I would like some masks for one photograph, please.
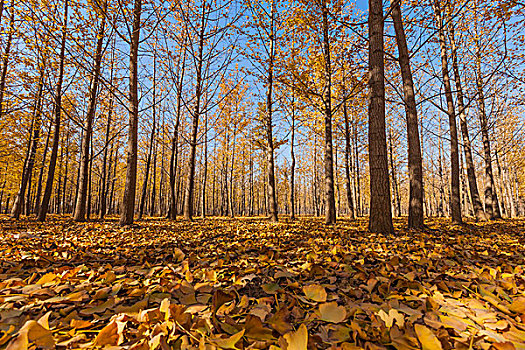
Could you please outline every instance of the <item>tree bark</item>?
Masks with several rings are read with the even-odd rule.
[[[369,117],[369,130],[368,134],[369,150],[370,184],[370,209],[369,228],[370,232],[388,234],[394,231],[392,220],[392,215],[388,166],[386,137],[385,108],[384,61],[384,25],[382,0],[369,0],[369,86],[370,92],[368,113]]]
[[[98,89],[103,51],[103,45],[105,30],[105,17],[103,15],[97,36],[97,41],[93,74],[91,82],[89,104],[86,116],[84,131],[84,137],[82,138],[80,170],[79,191],[75,208],[74,221],[80,222],[86,220],[86,211],[89,174],[89,168],[92,161],[90,158],[90,147],[93,131],[93,123],[96,111],[96,106]]]
[[[152,128],[149,145],[144,178],[141,196],[140,202],[139,206],[138,219],[141,220],[143,216],[146,199],[151,163],[152,156],[156,130],[156,113],[157,109],[156,102],[157,104],[156,97],[156,52],[154,52],[153,65],[153,113]]]
[[[1,75],[0,80],[0,120],[4,118],[4,107],[3,109],[4,102],[4,98],[7,76],[8,66],[10,55],[10,51],[12,43],[12,39],[14,30],[14,6],[11,6],[11,12],[9,28],[9,32],[3,58]],[[1,19],[1,14],[3,10],[3,5],[4,1],[2,0],[1,2],[0,21]]]
[[[124,193],[121,204],[120,223],[121,226],[129,225],[133,223],[134,215],[137,174],[137,159],[138,137],[138,118],[139,110],[138,87],[138,52],[141,24],[142,0],[135,0],[133,14],[133,29],[131,37],[129,72],[130,70],[129,87],[129,100],[130,105],[127,153],[126,177]]]
[[[28,156],[23,170],[21,182],[19,190],[14,202],[13,208],[11,212],[11,217],[18,220],[22,211],[22,210],[26,196],[26,189],[30,187],[31,177],[33,169],[40,136],[41,122],[41,109],[43,89],[44,79],[44,70],[42,70],[39,78],[38,87],[35,103],[34,114],[33,116],[34,120],[32,129],[30,132],[30,139]]]
[[[485,189],[485,209],[490,219],[496,219],[501,218],[498,199],[495,184],[492,166],[492,160],[489,133],[489,129],[485,106],[483,86],[483,80],[481,68],[481,51],[479,39],[475,42],[477,47],[476,54],[476,76],[477,98],[479,113],[480,126],[481,130],[483,147],[483,156],[485,164],[485,174],[487,179]]]
[[[448,68],[448,58],[446,42],[444,30],[444,22],[442,18],[439,0],[435,0],[433,4],[438,31],[438,37],[440,45],[440,51],[443,81],[445,90],[445,95],[447,103],[447,113],[449,118],[450,140],[451,181],[450,204],[450,210],[452,222],[456,224],[462,223],[460,196],[459,161],[458,141],[455,110]]]
[[[275,174],[274,149],[273,136],[273,79],[274,71],[275,49],[275,35],[274,31],[275,21],[275,4],[273,0],[271,1],[271,15],[270,34],[269,38],[270,44],[268,61],[267,80],[268,85],[266,99],[266,114],[265,123],[267,143],[266,147],[268,187],[268,197],[269,215],[272,222],[278,222],[278,207],[276,191]]]
[[[59,70],[58,79],[56,87],[54,106],[54,125],[52,149],[50,157],[50,161],[48,171],[48,175],[40,209],[38,216],[38,221],[45,221],[49,207],[49,203],[51,198],[54,180],[55,171],[58,154],[59,143],[60,139],[60,130],[62,106],[62,88],[64,71],[65,49],[67,34],[68,8],[68,0],[64,0],[64,7],[63,22],[59,62]]]
[[[392,15],[396,35],[396,39],[399,55],[399,62],[403,81],[404,101],[407,125],[409,188],[409,203],[408,228],[420,229],[424,227],[423,204],[423,174],[421,149],[418,119],[413,80],[411,69],[408,49],[405,32],[403,25],[401,9],[401,1],[393,1]]]
[[[343,68],[343,106],[344,126],[345,148],[344,161],[345,159],[345,179],[346,193],[348,212],[350,219],[355,219],[355,212],[353,203],[352,188],[351,176],[350,167],[350,160],[352,151],[351,147],[351,143],[350,126],[348,112],[346,91],[345,78],[345,72]]]
[[[203,71],[203,55],[205,39],[206,13],[206,8],[205,4],[202,4],[202,10],[199,37],[199,42],[196,61],[196,87],[195,89],[196,101],[194,110],[192,114],[192,126],[190,140],[190,153],[188,162],[186,190],[184,200],[184,205],[183,209],[184,213],[184,218],[191,221],[193,218],[193,210],[195,179],[196,158],[197,138],[200,114],[201,114],[201,100],[203,93],[203,79],[202,75]]]
[[[326,201],[325,224],[335,224],[336,220],[335,194],[334,185],[333,143],[332,138],[332,126],[331,85],[331,60],[329,36],[328,7],[327,9],[326,0],[322,0],[322,18],[323,40],[322,44],[324,63],[324,84],[323,100],[324,114],[325,148],[325,157],[324,161],[325,173],[325,195]]]
[[[485,221],[486,217],[480,197],[478,189],[474,163],[472,153],[472,147],[469,134],[466,116],[466,109],[464,101],[464,97],[459,68],[455,38],[454,26],[451,22],[448,27],[451,46],[452,63],[457,94],[457,101],[459,112],[459,116],[460,126],[462,134],[464,154],[471,201],[476,220]]]

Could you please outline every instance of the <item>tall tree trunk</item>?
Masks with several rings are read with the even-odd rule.
[[[42,160],[40,168],[37,187],[37,191],[35,199],[35,213],[39,214],[38,213],[40,210],[40,200],[42,192],[44,170],[47,157],[48,148],[50,139],[51,131],[51,127],[52,125],[50,123],[48,130],[45,143],[43,157],[42,155]]]
[[[205,218],[207,214],[206,205],[207,205],[206,196],[206,189],[208,173],[208,116],[205,112],[205,127],[204,142],[203,166],[202,195],[202,202],[201,200],[202,205],[201,210],[202,218]]]
[[[349,218],[351,219],[355,219],[355,212],[353,202],[352,189],[352,185],[350,167],[350,160],[352,151],[351,146],[350,124],[349,120],[348,111],[346,90],[345,79],[345,72],[344,67],[342,72],[343,78],[343,106],[344,126],[345,148],[344,158],[345,164],[345,178],[346,194],[348,210]]]
[[[392,220],[392,215],[387,153],[385,117],[384,53],[384,35],[383,0],[369,0],[369,90],[369,130],[368,134],[370,174],[370,207],[369,230],[375,233],[390,233],[394,231]]]
[[[132,224],[134,218],[135,200],[137,176],[137,159],[138,137],[138,118],[139,110],[138,87],[138,53],[141,24],[142,0],[135,0],[133,14],[133,31],[131,36],[129,69],[130,73],[129,84],[129,101],[130,105],[127,153],[126,176],[124,194],[122,200],[120,218],[120,225],[123,226]]]
[[[30,130],[30,137],[29,150],[23,171],[19,191],[15,199],[13,208],[11,212],[11,217],[15,219],[19,219],[25,200],[26,189],[30,186],[30,182],[32,172],[34,165],[40,134],[42,96],[43,92],[44,76],[44,71],[42,68],[40,75],[38,85],[33,117],[34,120],[32,130]]]
[[[170,168],[169,173],[170,195],[170,207],[168,211],[168,219],[176,220],[177,208],[176,174],[176,169],[178,165],[178,145],[179,131],[182,103],[182,91],[184,80],[186,53],[186,49],[184,46],[184,52],[181,60],[179,60],[180,72],[180,76],[176,83],[177,87],[177,103],[176,118],[171,145]],[[185,45],[184,41],[183,45]]]
[[[408,228],[420,229],[424,227],[423,204],[423,174],[419,127],[415,97],[414,87],[405,32],[402,20],[401,5],[401,1],[393,1],[392,16],[394,23],[397,44],[399,55],[399,61],[403,82],[404,100],[407,122],[408,156],[409,188],[409,203]]]
[[[399,189],[397,178],[396,168],[394,163],[393,154],[393,139],[391,127],[389,127],[388,143],[388,156],[390,163],[391,174],[392,184],[392,193],[394,197],[394,206],[395,212],[394,216],[399,217],[401,216],[401,207]]]
[[[149,145],[144,178],[141,196],[140,202],[139,206],[138,219],[141,220],[143,216],[146,199],[147,189],[148,185],[150,168],[154,142],[155,141],[156,125],[156,113],[157,109],[156,102],[157,104],[156,97],[156,51],[154,52],[153,67],[153,121],[152,128]]]
[[[269,41],[270,46],[269,51],[267,77],[267,83],[268,85],[266,97],[266,116],[265,120],[266,136],[266,141],[267,173],[268,181],[267,185],[268,189],[268,197],[269,215],[272,222],[278,222],[278,205],[276,192],[275,169],[274,154],[273,131],[273,87],[275,52],[275,9],[275,2],[272,0],[271,5],[271,19]]]
[[[89,168],[92,161],[90,158],[90,147],[93,130],[93,123],[96,111],[96,105],[103,50],[103,45],[105,30],[105,16],[103,14],[97,36],[97,42],[95,56],[94,68],[92,73],[89,104],[84,127],[84,135],[81,147],[80,177],[79,182],[79,191],[75,208],[74,216],[74,220],[78,222],[86,220],[86,204],[88,188],[89,172]]]
[[[459,160],[458,139],[456,121],[456,116],[448,67],[448,58],[444,27],[444,22],[442,18],[439,0],[434,0],[433,4],[438,31],[438,37],[440,45],[440,51],[442,70],[442,74],[447,104],[447,113],[449,118],[450,140],[451,181],[450,204],[450,209],[452,222],[458,224],[462,222],[460,197]]]
[[[474,163],[472,153],[472,147],[469,134],[466,115],[466,107],[464,101],[464,97],[457,55],[457,50],[455,36],[454,26],[451,22],[448,27],[451,46],[452,63],[457,94],[457,101],[459,112],[459,116],[460,126],[462,134],[464,154],[471,201],[476,220],[485,221],[486,217],[480,197],[478,189]]]
[[[38,221],[44,222],[47,214],[52,193],[53,187],[56,164],[57,160],[60,137],[60,130],[62,106],[62,88],[64,71],[65,49],[67,34],[68,8],[68,0],[64,0],[64,7],[63,22],[59,62],[59,70],[58,79],[56,87],[54,106],[54,125],[52,149],[50,159],[46,184],[42,201],[38,215]]]
[[[482,137],[483,149],[483,156],[485,164],[486,183],[485,190],[485,208],[490,219],[494,219],[501,218],[501,214],[499,208],[499,203],[496,190],[492,166],[492,160],[489,133],[489,129],[485,106],[483,86],[483,78],[481,68],[481,49],[479,39],[476,39],[476,76],[477,98],[479,113],[479,117]]]
[[[291,95],[292,93],[292,98],[291,129],[290,152],[291,162],[291,166],[290,173],[291,171],[290,182],[290,217],[293,221],[295,218],[295,171],[296,161],[294,145],[295,141],[295,99],[294,90],[292,87]]]
[[[324,63],[324,89],[323,96],[325,140],[325,157],[324,161],[325,175],[325,195],[326,203],[325,224],[334,224],[336,220],[335,193],[334,186],[333,144],[332,139],[332,120],[331,91],[332,87],[331,80],[331,60],[329,36],[328,7],[327,9],[326,0],[322,0],[322,17],[323,40],[322,44]]]
[[[203,2],[202,7],[202,11],[199,36],[199,45],[196,59],[197,63],[196,72],[196,86],[195,90],[196,100],[195,106],[192,115],[192,126],[190,140],[190,153],[188,162],[186,190],[184,200],[184,218],[191,221],[193,216],[193,208],[195,180],[196,157],[197,141],[198,128],[201,111],[201,100],[203,92],[203,55],[205,39],[206,13],[206,6]]]

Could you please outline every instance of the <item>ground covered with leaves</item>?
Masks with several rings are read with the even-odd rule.
[[[450,227],[445,220],[432,220],[423,232],[407,231],[399,220],[394,236],[366,233],[366,220],[341,221],[334,227],[325,227],[320,220],[308,219],[271,224],[261,219],[216,219],[198,220],[194,223],[148,219],[128,228],[120,228],[115,221],[75,224],[68,219],[55,217],[49,223],[13,222],[4,216],[0,223],[0,349],[69,349],[92,348],[130,349],[289,349],[525,349],[525,219]]]

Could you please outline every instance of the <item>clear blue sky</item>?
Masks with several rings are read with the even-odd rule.
[[[357,7],[362,10],[368,10],[368,0],[356,0]]]

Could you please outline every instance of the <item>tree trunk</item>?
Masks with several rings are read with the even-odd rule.
[[[490,219],[494,219],[501,218],[501,214],[499,208],[499,203],[496,191],[492,165],[492,160],[487,117],[485,107],[483,87],[483,80],[481,68],[481,52],[479,38],[476,42],[477,49],[476,52],[476,75],[477,99],[479,110],[479,116],[483,147],[483,156],[485,164],[485,173],[487,179],[485,189],[485,208]]]
[[[39,79],[34,111],[33,120],[34,120],[32,129],[30,132],[30,139],[28,156],[25,162],[19,191],[15,199],[12,211],[11,212],[11,217],[18,220],[22,211],[25,199],[26,190],[30,185],[32,172],[34,165],[37,148],[39,139],[41,119],[41,111],[44,77],[44,70],[42,70]]]
[[[294,147],[295,139],[295,101],[294,90],[292,87],[292,100],[291,131],[290,150],[291,162],[291,166],[290,173],[291,171],[290,184],[290,217],[293,221],[295,218],[295,172],[296,160]]]
[[[467,175],[469,187],[470,197],[476,220],[485,221],[486,217],[480,197],[478,189],[474,163],[472,153],[472,148],[468,129],[462,84],[457,55],[457,49],[455,39],[454,27],[451,22],[448,27],[451,46],[452,63],[457,94],[457,101],[459,112],[459,120],[462,133],[463,145]]]
[[[142,0],[135,0],[133,14],[133,31],[131,36],[130,55],[130,64],[129,69],[130,73],[129,84],[129,101],[130,105],[127,153],[126,177],[124,193],[121,206],[120,221],[121,226],[129,225],[133,223],[134,215],[137,174],[137,159],[138,137],[138,118],[139,110],[138,87],[138,53],[141,23],[140,23],[142,8]]]
[[[274,71],[275,49],[275,35],[274,31],[275,21],[275,2],[272,0],[271,5],[271,15],[270,34],[269,39],[270,43],[268,65],[268,71],[267,82],[268,86],[267,93],[265,126],[267,142],[266,147],[268,185],[268,203],[270,220],[273,222],[278,222],[278,205],[276,192],[275,173],[274,151],[273,134],[273,79]]]
[[[444,22],[442,18],[439,0],[434,0],[433,4],[438,30],[438,37],[441,49],[440,51],[442,70],[442,74],[447,104],[447,113],[449,118],[450,140],[451,181],[450,206],[451,218],[453,223],[458,224],[462,223],[460,197],[459,160],[458,139],[457,134],[456,117],[448,67],[448,59],[444,28]]]
[[[349,218],[351,219],[355,219],[355,212],[353,202],[352,189],[352,185],[350,167],[350,160],[352,151],[350,137],[351,139],[350,131],[350,127],[347,104],[346,88],[345,81],[345,72],[343,68],[343,106],[344,126],[345,148],[344,161],[345,159],[345,178],[346,194],[348,210]]]
[[[418,120],[413,81],[405,32],[403,25],[400,1],[393,1],[392,16],[394,24],[399,55],[399,61],[403,82],[404,100],[407,122],[408,156],[409,190],[409,201],[408,228],[420,229],[424,227],[423,204],[423,179],[422,160]]]
[[[388,166],[385,121],[385,96],[384,73],[384,44],[383,39],[384,25],[382,0],[369,0],[369,87],[370,91],[369,110],[369,131],[368,135],[369,149],[370,179],[370,207],[369,230],[375,233],[393,233],[392,215]]]
[[[196,157],[197,139],[199,120],[201,112],[201,100],[203,92],[203,79],[202,75],[203,71],[203,55],[205,38],[206,8],[205,4],[202,4],[202,11],[199,38],[199,43],[196,61],[196,86],[195,90],[196,100],[195,107],[192,116],[192,125],[190,141],[190,153],[188,163],[188,171],[185,197],[184,198],[184,218],[191,221],[193,216],[193,208],[195,179]]]
[[[54,108],[54,133],[47,180],[42,201],[38,215],[38,221],[44,222],[47,214],[52,193],[56,165],[60,138],[60,130],[62,106],[62,88],[64,71],[65,49],[67,34],[68,8],[68,0],[64,0],[64,6],[63,23],[60,52],[59,61],[59,72],[55,95]]]
[[[333,144],[332,139],[332,118],[331,95],[331,64],[329,34],[328,9],[326,5],[326,0],[322,0],[323,41],[322,43],[324,63],[324,90],[323,97],[325,140],[325,157],[324,161],[325,173],[325,193],[326,203],[325,224],[334,224],[336,220],[335,193],[334,186]]]
[[[90,158],[90,147],[93,131],[93,123],[96,111],[97,96],[103,51],[103,45],[105,29],[105,16],[102,16],[102,18],[99,30],[97,34],[97,42],[95,56],[95,61],[91,83],[89,104],[86,117],[84,129],[84,137],[82,138],[80,172],[79,187],[79,191],[75,208],[74,219],[76,222],[86,221],[86,204],[88,188],[89,172],[89,168],[92,161]]]
[[[156,113],[157,109],[156,102],[157,104],[156,97],[156,52],[154,52],[153,65],[153,110],[152,130],[151,132],[147,158],[146,162],[146,166],[143,184],[140,202],[139,206],[138,219],[141,220],[143,216],[146,199],[150,168],[151,164],[151,160],[152,156],[156,130]]]

